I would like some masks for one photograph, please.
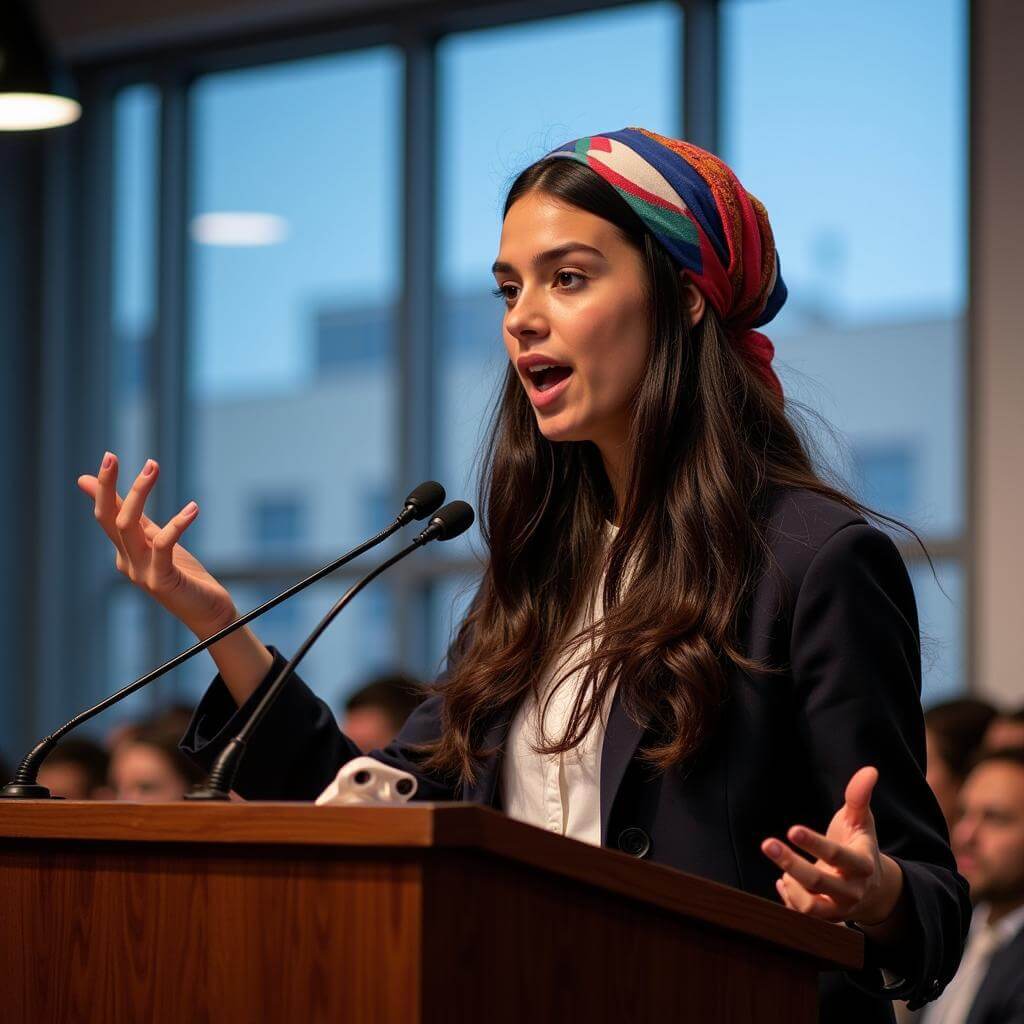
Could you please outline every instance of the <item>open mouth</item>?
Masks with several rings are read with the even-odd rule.
[[[571,367],[557,364],[542,364],[528,368],[529,378],[538,391],[543,393],[565,380],[572,372]]]

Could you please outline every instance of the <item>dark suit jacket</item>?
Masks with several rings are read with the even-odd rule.
[[[935,998],[956,971],[970,917],[966,882],[956,873],[944,822],[925,780],[918,623],[912,587],[901,556],[889,538],[841,506],[805,491],[784,491],[774,502],[769,537],[775,563],[763,575],[741,627],[746,654],[791,669],[784,675],[732,673],[730,697],[711,741],[694,765],[653,776],[636,756],[646,730],[631,720],[616,696],[611,709],[601,760],[601,810],[603,843],[776,901],[776,869],[759,850],[759,842],[799,822],[823,831],[844,798],[845,785],[859,767],[873,763],[881,774],[871,802],[882,849],[901,863],[912,936],[899,950],[883,950],[867,942],[868,968],[856,976],[828,974],[822,978],[822,1022],[890,1022],[892,997],[919,1003]],[[326,786],[343,763],[360,752],[338,729],[331,711],[298,679],[292,680],[253,737],[234,788],[248,798],[310,800]],[[420,771],[410,744],[438,737],[442,696],[434,694],[417,709],[395,741],[374,757],[419,776],[418,800],[469,800],[500,807],[500,752],[484,765],[475,785],[463,791]],[[261,695],[271,676],[240,711],[217,678],[198,707],[182,748],[207,768]],[[491,722],[486,745],[504,746],[508,717]],[[904,980],[884,992],[880,966]],[[272,676],[284,665],[278,654]]]
[[[1003,947],[992,959],[970,1009],[966,1024],[1024,1024],[1024,928],[1022,928],[1010,943]]]

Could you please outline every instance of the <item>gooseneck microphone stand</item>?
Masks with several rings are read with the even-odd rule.
[[[464,501],[454,501],[440,510],[413,542],[358,580],[335,604],[313,630],[273,681],[235,737],[228,742],[215,761],[206,783],[197,787],[185,797],[190,800],[227,801],[249,739],[311,647],[352,599],[366,586],[389,568],[419,548],[434,540],[448,540],[466,531],[474,521],[474,510]]]
[[[419,484],[407,497],[402,511],[388,527],[369,540],[319,569],[310,576],[237,619],[210,637],[198,643],[79,714],[39,742],[24,758],[15,773],[14,779],[0,790],[0,798],[15,799],[51,799],[50,791],[37,782],[39,767],[58,741],[67,733],[229,635],[314,583],[381,543],[413,520],[422,520],[439,508],[445,497],[444,488],[433,480]]]

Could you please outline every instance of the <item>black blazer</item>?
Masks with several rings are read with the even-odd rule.
[[[871,800],[881,847],[902,864],[913,935],[901,950],[883,950],[867,942],[868,968],[854,976],[832,973],[821,976],[823,1023],[892,1021],[891,998],[908,999],[913,1006],[936,997],[956,970],[970,918],[967,884],[956,872],[943,819],[924,778],[925,751],[920,696],[920,651],[915,599],[904,563],[891,539],[840,505],[806,491],[781,491],[770,516],[769,541],[775,564],[764,572],[740,630],[746,654],[771,664],[792,666],[785,675],[732,673],[729,698],[712,740],[696,762],[684,769],[653,776],[636,756],[646,731],[625,713],[616,695],[611,708],[601,759],[602,843],[777,901],[777,869],[758,849],[761,840],[799,822],[823,831],[843,800],[847,780],[864,764],[875,764],[881,775]],[[293,679],[253,737],[234,786],[243,797],[312,800],[358,750],[339,730],[330,709],[298,679]],[[492,722],[485,740],[500,751],[485,764],[475,785],[463,791],[420,771],[409,745],[439,736],[441,697],[435,693],[416,710],[394,742],[373,756],[419,777],[418,800],[468,800],[500,807],[501,748],[509,726],[508,716]],[[244,720],[284,660],[277,654],[273,671],[245,706],[238,710],[219,677],[204,696],[181,746],[206,768]],[[899,979],[884,991],[881,966]]]
[[[1013,939],[993,956],[988,969],[972,1003],[966,1024],[1024,1024],[1024,928],[1021,928]]]

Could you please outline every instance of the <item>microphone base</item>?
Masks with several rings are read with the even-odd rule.
[[[13,799],[27,799],[40,800],[57,799],[52,797],[49,789],[36,783],[26,783],[10,782],[0,790],[0,798]]]
[[[228,794],[207,785],[197,786],[191,791],[184,795],[184,799],[191,801],[206,801],[229,802],[231,797]]]

